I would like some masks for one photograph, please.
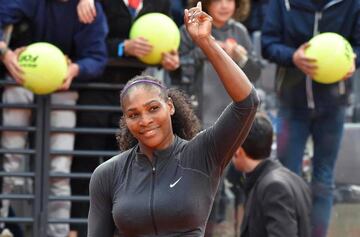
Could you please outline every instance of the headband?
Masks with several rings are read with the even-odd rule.
[[[155,85],[161,88],[161,89],[165,89],[167,88],[158,82],[153,80],[145,79],[139,79],[141,80],[136,80],[126,85],[123,89],[121,95],[121,101],[122,99],[125,94],[130,88],[136,84],[141,83],[146,83]]]

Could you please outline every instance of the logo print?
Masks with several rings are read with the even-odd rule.
[[[169,185],[171,187],[169,188],[173,188],[182,178],[182,175],[180,178],[173,183]]]

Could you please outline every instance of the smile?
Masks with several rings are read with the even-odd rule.
[[[157,128],[150,128],[152,129],[147,129],[140,131],[140,134],[146,137],[149,137],[155,135],[156,131]]]

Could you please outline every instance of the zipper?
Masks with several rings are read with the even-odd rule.
[[[151,164],[152,166],[152,184],[151,189],[150,206],[150,211],[155,234],[158,235],[158,232],[155,220],[154,211],[154,193],[155,185],[156,167],[156,159],[155,161],[155,165]]]
[[[291,10],[289,0],[285,0],[285,6],[287,11],[290,11]]]
[[[277,80],[276,89],[276,91],[279,95],[281,92],[281,87],[283,83],[285,75],[285,70],[287,70],[283,67],[279,67],[278,71]]]
[[[308,76],[306,76],[306,92],[307,102],[308,108],[313,109],[315,108],[314,96],[313,92],[312,83],[313,85],[312,79]],[[315,12],[314,26],[313,31],[313,36],[319,34],[319,21],[321,20],[322,16],[322,12],[317,12],[319,11]]]

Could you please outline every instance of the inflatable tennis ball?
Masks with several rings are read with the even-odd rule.
[[[153,47],[151,52],[147,55],[143,57],[139,58],[142,62],[153,65],[160,63],[162,58],[162,53],[169,52],[172,50],[177,50],[179,46],[180,42],[180,33],[178,28],[174,21],[169,17],[161,13],[149,13],[142,16],[135,21],[130,30],[130,39],[134,39],[140,37],[146,38]]]
[[[316,59],[318,68],[317,67],[316,76],[312,79],[320,83],[327,84],[334,83],[342,79],[347,73],[350,69],[353,63],[354,57],[354,53],[352,48],[349,42],[345,38],[338,34],[329,32],[317,35],[309,41],[310,45],[305,51],[305,56]]]
[[[51,44],[43,42],[39,42],[27,46],[25,50],[19,55],[19,64],[24,73],[23,76],[24,82],[23,86],[36,94],[42,95],[51,93],[57,90],[63,83],[67,73],[68,68],[67,61],[62,51],[55,46]]]

